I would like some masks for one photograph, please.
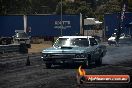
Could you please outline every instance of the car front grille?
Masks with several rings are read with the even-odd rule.
[[[47,56],[45,57],[50,58],[74,58],[75,56],[75,54],[47,54]]]

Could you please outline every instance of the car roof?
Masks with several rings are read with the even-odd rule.
[[[62,37],[58,37],[61,38],[95,38],[91,36],[60,36]]]

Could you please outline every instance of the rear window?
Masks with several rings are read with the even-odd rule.
[[[97,45],[98,44],[96,40],[94,39],[96,38],[89,38],[90,42],[90,45]]]
[[[85,38],[77,38],[70,40],[72,41],[72,45],[77,46],[79,46],[82,47],[80,46],[85,47],[89,46],[89,43],[87,39]]]
[[[25,33],[16,33],[16,37],[19,38],[27,38],[29,36]]]

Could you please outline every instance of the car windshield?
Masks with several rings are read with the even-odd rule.
[[[112,37],[116,37],[116,34],[112,34]]]
[[[123,33],[119,36],[122,37],[126,35]],[[112,37],[116,37],[117,35],[116,34],[112,34]]]
[[[16,33],[16,37],[21,38],[25,38],[29,36],[25,33]]]
[[[87,38],[75,38],[71,39],[67,38],[61,38],[57,39],[57,40],[54,45],[55,46],[59,46],[57,47],[62,46],[68,46],[75,47],[73,46],[85,47],[89,46],[89,42],[88,42]]]

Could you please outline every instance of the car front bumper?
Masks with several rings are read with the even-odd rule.
[[[79,63],[83,63],[88,59],[86,57],[82,58],[49,58],[41,57],[45,63],[58,64],[65,64],[66,62],[66,64]]]
[[[116,44],[116,41],[108,41],[108,44]]]

